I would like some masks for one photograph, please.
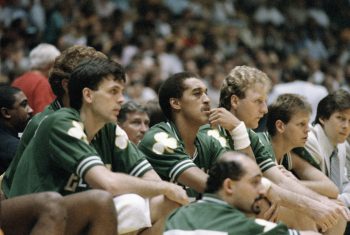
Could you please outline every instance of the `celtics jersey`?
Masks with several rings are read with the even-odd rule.
[[[296,230],[288,229],[283,223],[276,224],[260,219],[247,218],[243,213],[231,206],[229,204],[212,194],[204,194],[203,198],[196,202],[177,209],[167,218],[164,235],[198,235],[202,234],[211,235],[236,235],[240,234],[249,235],[296,235],[300,233]]]
[[[88,142],[79,114],[75,109],[63,108],[50,115],[41,122],[33,138],[25,149],[17,166],[17,169],[13,177],[11,188],[6,196],[11,197],[35,192],[48,191],[55,191],[64,195],[80,191],[88,190],[89,186],[85,183],[83,179],[87,171],[92,167],[98,165],[103,165],[115,172],[123,172],[135,176],[141,176],[152,168],[141,152],[129,141],[125,132],[119,127],[113,124],[106,124],[96,135],[91,143]]]
[[[264,146],[259,139],[258,135],[252,130],[251,129],[247,129],[251,144],[250,145],[254,154],[256,161],[262,172],[263,172],[274,166],[276,166],[274,159],[272,157],[273,152],[269,149]],[[230,149],[235,150],[233,141],[229,132],[220,126],[216,129],[215,135],[217,135],[218,136],[211,135],[217,139],[221,139],[222,143],[224,140],[230,148]],[[214,131],[215,130],[211,128],[209,124],[205,125],[200,128],[200,132],[205,133],[209,133]]]
[[[20,141],[16,151],[16,153],[10,165],[6,171],[2,182],[2,190],[4,191],[5,195],[9,192],[13,177],[15,173],[17,166],[22,154],[32,138],[33,138],[34,134],[38,127],[41,121],[47,117],[48,115],[61,108],[61,105],[57,99],[54,101],[48,106],[43,110],[43,112],[37,114],[33,117],[31,119],[28,123],[20,139]]]
[[[309,154],[304,147],[297,147],[299,148],[295,148],[291,151],[293,152],[303,159],[316,168],[320,170],[320,166],[317,164],[313,157]],[[261,132],[257,134],[261,141],[271,153],[271,157],[272,156],[274,161],[276,162],[276,158],[274,152],[271,142],[271,137],[268,132]],[[290,152],[287,152],[283,157],[278,164],[282,165],[288,170],[292,171],[293,167],[292,162],[292,156]]]
[[[175,182],[182,172],[191,167],[197,167],[201,169],[206,173],[218,158],[222,152],[226,151],[225,145],[216,139],[211,137],[204,133],[198,133],[194,143],[196,148],[194,156],[189,156],[186,152],[184,144],[174,124],[170,122],[162,122],[150,128],[138,146],[143,151],[154,168],[164,181],[165,180]]]

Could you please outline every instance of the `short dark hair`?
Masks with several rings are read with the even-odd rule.
[[[118,122],[122,123],[126,121],[127,119],[127,114],[130,113],[136,113],[134,112],[141,113],[145,113],[147,114],[146,110],[143,106],[138,103],[137,103],[134,101],[130,100],[130,101],[125,102],[122,106],[119,113],[118,118]]]
[[[266,125],[268,131],[271,136],[274,136],[277,132],[275,124],[277,120],[281,120],[284,123],[288,123],[295,114],[300,111],[307,112],[311,114],[312,110],[311,106],[304,97],[296,94],[281,94],[277,99],[277,100],[268,107],[267,121]]]
[[[20,92],[22,91],[18,88],[7,85],[0,85],[0,108],[8,108],[8,109],[12,108],[16,101],[15,95]]]
[[[164,114],[167,119],[172,120],[172,111],[170,103],[170,99],[173,98],[181,98],[186,87],[184,86],[184,82],[186,79],[193,78],[200,78],[195,73],[189,72],[182,72],[171,75],[168,79],[164,81],[159,90],[158,97],[159,95],[159,103],[162,110]]]
[[[107,58],[107,56],[91,47],[84,46],[80,45],[76,45],[71,47],[70,47],[62,52],[62,54],[57,57],[55,61],[52,69],[49,76],[49,81],[52,89],[55,95],[59,98],[61,98],[65,92],[62,86],[62,79],[69,79],[71,74],[75,67],[85,59],[94,58]]]
[[[246,172],[243,168],[241,163],[237,160],[230,159],[229,161],[222,158],[215,163],[214,164],[209,171],[208,175],[209,175],[206,185],[205,193],[215,193],[222,188],[222,185],[225,179],[229,178],[233,180],[240,180],[242,177]],[[229,151],[224,154],[231,153],[229,152],[235,153],[235,151]]]
[[[98,86],[102,80],[106,78],[108,75],[112,75],[114,80],[121,81],[125,82],[126,78],[125,72],[122,66],[116,62],[109,59],[99,58],[92,58],[84,61],[77,66],[73,71],[70,78],[68,87],[70,103],[71,107],[77,110],[80,110],[82,103],[82,91],[85,87],[94,90],[98,89]]]
[[[317,113],[314,122],[314,124],[321,124],[320,119],[329,119],[332,114],[336,112],[346,110],[346,109],[350,109],[350,93],[345,90],[341,89],[338,90],[329,94],[321,100],[318,104],[317,109]]]

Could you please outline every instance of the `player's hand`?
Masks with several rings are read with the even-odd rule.
[[[240,124],[240,120],[229,111],[224,108],[214,108],[210,110],[209,120],[209,124],[210,124],[212,128],[216,128],[219,125],[226,129],[226,130],[231,131]]]
[[[169,199],[180,204],[181,205],[185,205],[189,203],[189,199],[187,195],[185,190],[180,186],[175,184],[163,181],[163,182],[165,185],[165,190],[164,195]]]
[[[315,201],[313,205],[309,207],[307,211],[309,215],[316,223],[321,229],[322,232],[324,232],[331,228],[337,223],[340,216],[340,213],[336,207],[330,206],[326,204]]]
[[[338,200],[328,200],[326,203],[327,205],[336,209],[336,210],[345,220],[350,221],[350,212],[348,208],[344,205],[342,201]]]
[[[278,208],[277,203],[275,203],[271,204],[266,197],[258,202],[258,205],[261,210],[261,211],[257,217],[258,218],[264,219],[272,222],[276,222],[277,217],[278,213]]]

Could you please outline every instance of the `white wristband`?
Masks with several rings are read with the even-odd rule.
[[[266,194],[271,187],[271,183],[272,184],[270,180],[264,177],[262,177],[261,180],[261,182],[264,187],[266,191]]]
[[[240,150],[246,148],[250,145],[250,141],[248,133],[245,125],[244,122],[240,122],[240,124],[230,132],[232,139],[234,143],[234,149],[236,150]]]

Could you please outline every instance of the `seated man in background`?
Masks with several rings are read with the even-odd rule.
[[[343,202],[346,207],[350,207],[350,187],[349,162],[346,150],[346,145],[345,141],[350,134],[350,93],[344,90],[338,90],[329,94],[318,103],[316,117],[305,146],[307,150],[315,159],[319,164],[321,169],[333,182],[337,186],[340,193],[338,198]]]
[[[72,108],[63,108],[47,116],[40,124],[33,138],[23,152],[13,177],[11,188],[6,196],[11,197],[39,191],[56,191],[64,195],[95,188],[103,189],[118,197],[114,199],[118,208],[118,230],[120,234],[134,231],[147,227],[143,232],[147,234],[160,234],[165,216],[173,209],[180,204],[186,204],[188,199],[181,187],[162,181],[139,179],[152,169],[148,161],[137,155],[137,151],[132,151],[134,147],[127,138],[125,132],[114,125],[121,106],[124,100],[123,93],[125,78],[125,72],[119,64],[108,59],[98,58],[87,60],[78,65],[71,74],[68,86],[69,101]],[[137,203],[142,204],[140,210],[132,214],[122,215],[123,207],[139,206],[134,203],[133,198],[138,198]],[[126,230],[119,231],[124,224]],[[125,224],[120,219],[119,215],[123,217]],[[131,152],[134,155],[126,155]],[[139,168],[141,162],[143,167]],[[125,226],[131,224],[134,226]]]
[[[238,234],[251,235],[261,234],[288,235],[294,234],[309,235],[315,235],[320,233],[309,231],[298,231],[288,228],[282,223],[277,224],[260,219],[249,218],[245,215],[250,214],[252,218],[260,212],[260,201],[265,197],[266,189],[262,183],[262,174],[256,163],[250,158],[241,153],[229,151],[225,153],[213,166],[210,170],[205,192],[201,200],[186,206],[179,208],[170,215],[167,220],[164,235],[182,235],[189,234],[193,235],[208,234],[221,234],[234,235]]]
[[[126,132],[131,142],[132,142],[137,145],[141,140],[146,132],[148,131],[149,127],[150,120],[146,111],[144,107],[143,107],[139,104],[133,101],[127,101],[127,102],[123,104],[119,113],[118,118],[118,123],[121,128]]]
[[[4,85],[0,87],[0,176],[7,169],[15,155],[15,153],[19,144],[19,133],[23,132],[31,116],[33,110],[31,108],[28,103],[27,97],[25,95],[19,88]]]

